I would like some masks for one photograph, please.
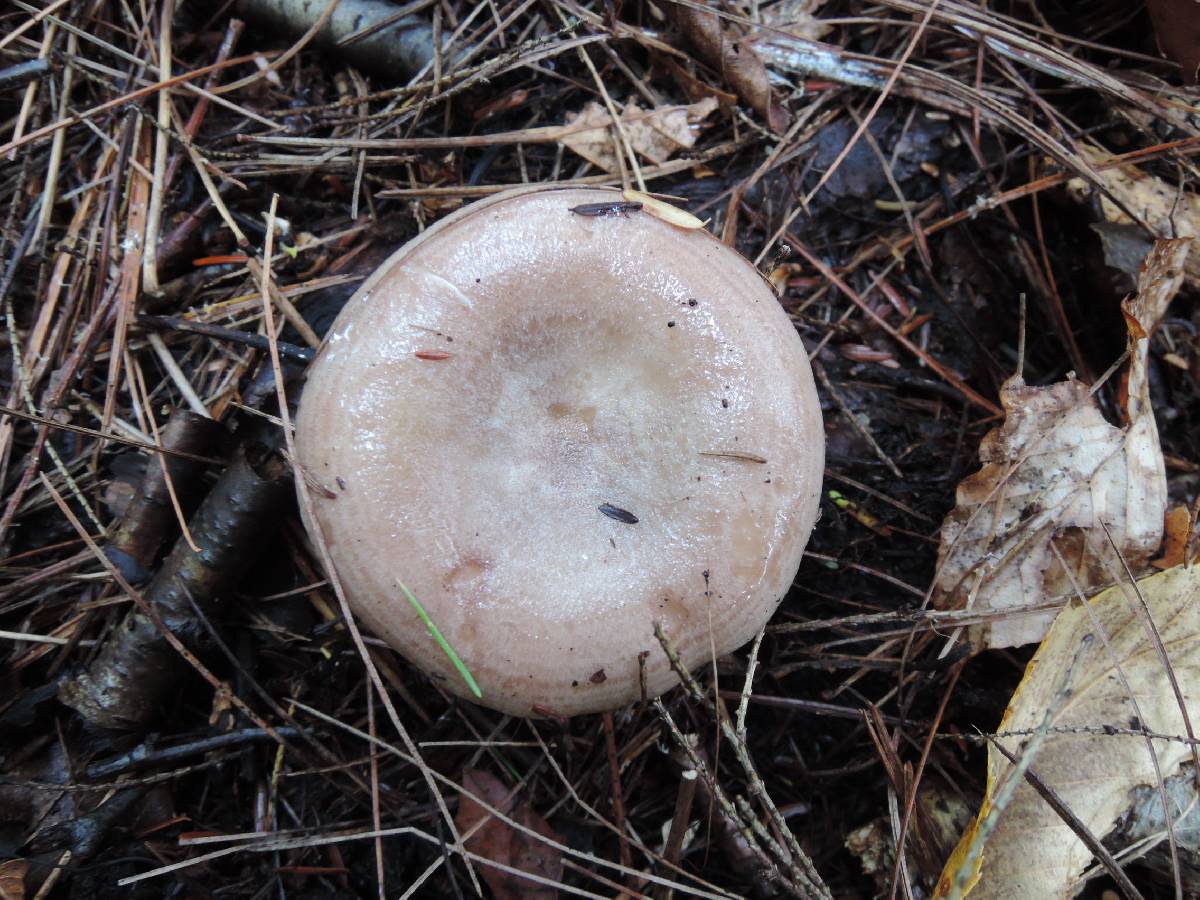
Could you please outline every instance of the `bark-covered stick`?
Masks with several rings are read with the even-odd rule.
[[[143,594],[175,636],[188,645],[196,645],[203,637],[188,600],[189,594],[202,609],[209,610],[239,582],[263,548],[291,491],[287,465],[280,457],[260,444],[243,449],[207,497],[188,526],[201,553],[193,551],[181,537]],[[59,685],[59,700],[78,711],[93,729],[136,730],[157,715],[167,695],[177,689],[178,680],[186,665],[148,616],[133,608],[87,670]]]
[[[19,63],[0,69],[0,88],[6,88],[16,84],[21,84],[44,77],[51,71],[48,58],[38,58]]]
[[[433,31],[429,22],[416,15],[405,16],[393,22],[398,7],[383,0],[341,0],[325,26],[314,39],[311,45],[324,51],[331,51],[358,68],[395,79],[411,77],[434,59]],[[260,26],[295,36],[302,34],[314,25],[328,6],[329,0],[237,0],[236,12]],[[360,39],[338,46],[345,38],[378,25],[378,29]]]
[[[177,532],[173,506],[163,470],[164,465],[184,515],[189,515],[201,498],[204,486],[202,475],[203,465],[196,459],[163,455],[163,465],[151,457],[142,481],[105,550],[106,554],[131,583],[140,584],[149,578],[154,560],[165,539]],[[161,441],[165,448],[202,456],[216,456],[226,432],[219,423],[182,409],[173,412],[162,432]]]

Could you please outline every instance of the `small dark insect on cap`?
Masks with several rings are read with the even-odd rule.
[[[587,203],[569,207],[569,211],[577,215],[592,217],[599,217],[613,215],[627,216],[628,212],[641,210],[643,206],[642,202],[632,201]]]
[[[639,520],[633,513],[608,503],[604,503],[597,509],[607,517],[626,524],[637,524]]]

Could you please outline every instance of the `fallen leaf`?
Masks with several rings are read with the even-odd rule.
[[[1143,266],[1137,295],[1123,304],[1132,347],[1125,406],[1127,425],[1123,430],[1106,421],[1089,387],[1073,379],[1044,387],[1028,387],[1018,375],[1004,384],[999,395],[1006,414],[1005,423],[985,436],[979,448],[983,469],[959,483],[955,508],[943,523],[933,602],[940,609],[971,609],[981,613],[1007,613],[972,629],[972,642],[996,648],[1021,645],[1041,640],[1061,605],[1078,587],[1086,594],[1115,581],[1125,562],[1135,574],[1143,573],[1161,541],[1166,504],[1165,470],[1149,396],[1147,374],[1148,338],[1181,284],[1189,240],[1158,241]]]
[[[676,26],[706,64],[717,70],[743,101],[764,119],[770,129],[778,133],[783,132],[789,124],[790,116],[771,89],[767,69],[748,41],[738,35],[725,32],[717,15],[712,12],[678,4],[667,4],[667,12]]]
[[[922,837],[917,822],[927,822],[929,833],[923,837],[929,844],[928,851],[940,866],[973,816],[971,808],[958,791],[933,778],[922,779],[917,795],[912,824],[905,846],[905,855],[910,875],[919,878],[923,889],[931,889],[939,873],[936,868],[926,877],[913,844]],[[877,897],[890,893],[892,872],[894,868],[896,841],[890,816],[884,815],[849,833],[844,843],[847,850],[859,860],[865,875],[870,876],[875,883]]]
[[[817,18],[815,13],[825,4],[826,0],[779,0],[781,1],[762,8],[762,23],[764,31],[776,34],[782,32],[806,40],[820,40],[832,30],[832,26]]]
[[[1047,727],[1046,738],[1032,758],[1030,769],[1056,794],[1094,836],[1104,836],[1135,801],[1139,787],[1158,783],[1147,739],[1140,734],[1104,733],[1105,728],[1179,735],[1186,732],[1183,716],[1152,639],[1148,621],[1156,625],[1186,705],[1194,709],[1200,698],[1200,568],[1180,566],[1138,582],[1136,591],[1127,582],[1106,590],[1085,605],[1077,603],[1061,613],[1029,665],[1000,724],[998,742],[1018,758],[1030,734]],[[993,832],[979,839],[979,826],[991,809],[1011,764],[997,749],[989,746],[987,792],[973,825],[967,830],[943,872],[936,896],[946,896],[955,880],[966,883],[972,899],[1003,898],[1039,899],[1072,897],[1077,879],[1092,859],[1088,848],[1024,779],[999,813]],[[1154,740],[1153,745],[1162,778],[1169,777],[1192,752],[1184,741]],[[966,862],[975,841],[984,840],[973,866]]]
[[[1100,209],[1105,222],[1115,225],[1138,227],[1112,198],[1137,215],[1158,235],[1184,238],[1200,236],[1200,195],[1182,185],[1163,181],[1129,164],[1099,171],[1098,176],[1111,196],[1100,193],[1083,178],[1070,179],[1066,186],[1067,193],[1077,201],[1090,203],[1094,194],[1098,196]],[[1185,276],[1190,287],[1200,288],[1200,253],[1192,255],[1185,263]],[[1106,258],[1111,266],[1128,270],[1128,262],[1119,256],[1110,255],[1110,245],[1106,242]],[[1107,155],[1095,150],[1085,150],[1084,155],[1093,165],[1108,161]],[[1189,0],[1198,9],[1197,16],[1200,21],[1200,4]]]
[[[689,105],[664,106],[650,111],[643,110],[634,103],[627,104],[621,115],[622,126],[634,151],[654,164],[661,164],[677,151],[694,146],[700,125],[719,105],[711,96]],[[561,139],[563,144],[576,153],[606,171],[614,173],[621,171],[617,156],[617,138],[612,127],[612,118],[604,106],[593,101],[579,113],[567,114],[567,132]]]
[[[563,865],[560,852],[553,847],[493,816],[467,793],[461,793],[455,824],[464,837],[478,825],[478,829],[464,841],[466,848],[482,857],[531,875],[557,882],[562,879]],[[463,774],[462,785],[465,791],[479,798],[525,828],[556,841],[561,841],[543,817],[534,812],[526,800],[518,801],[512,790],[494,776],[484,770],[468,769]],[[552,900],[558,896],[557,888],[492,866],[482,865],[478,868],[496,900]]]
[[[1156,784],[1143,786],[1134,790],[1129,809],[1104,839],[1104,844],[1112,853],[1119,853],[1137,844],[1148,849],[1138,855],[1139,867],[1160,883],[1170,883],[1175,868],[1169,843],[1164,837],[1166,827],[1161,792]],[[1191,887],[1197,884],[1197,868],[1195,861],[1200,850],[1200,803],[1194,766],[1184,763],[1174,775],[1165,778],[1165,788],[1172,817],[1178,853],[1181,861],[1184,884]]]
[[[623,199],[629,202],[641,203],[644,212],[679,228],[686,230],[694,230],[704,227],[704,222],[685,210],[665,202],[642,192],[626,189],[623,193]]]
[[[1106,222],[1091,222],[1089,228],[1100,237],[1105,264],[1124,273],[1129,277],[1129,286],[1133,285],[1143,262],[1153,245],[1153,239],[1144,232],[1138,225]]]
[[[1160,570],[1180,565],[1187,561],[1187,548],[1191,533],[1191,518],[1188,508],[1184,505],[1177,505],[1168,512],[1165,519],[1165,538],[1162,556],[1152,561],[1151,565]]]
[[[1197,0],[1147,0],[1147,6],[1162,53],[1182,66],[1185,83],[1196,84],[1200,79],[1200,10],[1197,6]]]

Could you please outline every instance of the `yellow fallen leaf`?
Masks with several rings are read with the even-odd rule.
[[[983,469],[959,483],[955,508],[943,523],[933,602],[940,609],[971,609],[993,617],[972,630],[972,641],[996,648],[1040,641],[1063,602],[1074,594],[1076,583],[1086,595],[1116,580],[1127,563],[1135,574],[1142,574],[1162,540],[1166,498],[1165,470],[1149,396],[1147,375],[1148,337],[1180,286],[1189,240],[1158,241],[1143,266],[1137,295],[1123,304],[1132,348],[1125,403],[1126,428],[1108,423],[1088,386],[1072,379],[1045,387],[1029,387],[1017,376],[1005,383],[999,396],[1006,413],[1005,422],[986,436],[979,447]]]
[[[1046,735],[1029,766],[1095,836],[1103,837],[1131,805],[1135,788],[1158,783],[1151,743],[1162,778],[1170,776],[1191,753],[1185,741],[1148,740],[1139,730],[1166,735],[1185,735],[1184,719],[1149,627],[1156,626],[1185,705],[1194,711],[1200,698],[1200,567],[1181,566],[1139,581],[1136,590],[1128,583],[1109,588],[1086,604],[1076,603],[1060,614],[1028,667],[999,726],[997,740],[1017,758],[1031,736],[1044,729]],[[1048,900],[1073,896],[1078,878],[1092,859],[1090,851],[1026,781],[1020,782],[988,835],[981,828],[1013,766],[995,747],[989,747],[987,790],[979,812],[945,867],[935,896],[947,897],[957,879],[972,899]]]
[[[626,189],[623,193],[623,199],[629,202],[637,202],[642,204],[643,211],[670,224],[683,229],[698,229],[704,227],[704,222],[690,213],[645,193]]]

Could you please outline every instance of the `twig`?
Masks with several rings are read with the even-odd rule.
[[[689,827],[691,813],[698,781],[698,772],[694,769],[686,769],[681,773],[674,813],[665,843],[663,853],[664,859],[671,863],[678,863],[683,849],[683,843]]]
[[[675,672],[693,700],[715,716],[722,734],[733,751],[747,778],[749,793],[760,801],[787,844],[787,853],[776,847],[777,858],[781,864],[787,866],[807,894],[819,898],[831,898],[830,894],[811,860],[800,846],[793,833],[771,798],[750,757],[747,745],[738,735],[722,705],[712,703],[683,663],[676,649],[660,623],[655,622],[654,632]]]
[[[273,302],[278,306],[287,321],[296,331],[308,346],[315,349],[320,346],[321,340],[292,302],[276,285],[269,272],[261,266],[256,258],[250,256],[246,263],[247,268],[255,281],[262,284]]]
[[[202,604],[210,604],[236,584],[264,546],[263,536],[276,523],[279,509],[289,493],[290,482],[283,461],[262,446],[243,449],[198,510],[189,527],[202,552],[196,554],[181,537],[143,595],[157,617],[170,632],[189,639],[195,635],[188,594]],[[140,608],[134,608],[85,672],[60,684],[59,699],[79,712],[92,727],[126,730],[138,729],[158,714],[164,697],[168,696],[183,665],[171,640],[159,630],[156,622]]]
[[[200,498],[204,485],[200,477],[203,465],[198,459],[162,454],[157,456],[163,462],[151,461],[135,494],[106,547],[106,554],[121,570],[131,583],[140,584],[150,577],[152,565],[162,543],[172,534],[173,504],[167,481],[174,487],[175,499],[188,515]],[[204,418],[178,409],[169,419],[161,434],[161,449],[205,459],[218,450],[226,434],[225,430],[210,418]]]
[[[163,203],[165,198],[169,143],[169,131],[172,115],[172,104],[169,90],[163,89],[158,94],[157,123],[152,180],[145,226],[142,254],[142,285],[146,293],[156,296],[159,292],[157,251]],[[161,0],[159,24],[159,73],[161,81],[166,82],[171,79],[172,57],[172,23],[175,7],[175,0]]]
[[[298,736],[301,730],[291,727],[280,727],[272,734],[261,728],[243,728],[236,731],[222,733],[166,747],[156,747],[149,743],[143,743],[133,750],[109,759],[89,764],[84,771],[84,776],[92,781],[107,778],[132,770],[172,763],[190,757],[251,743],[277,740],[275,735],[289,738]],[[113,785],[106,785],[101,788],[111,788]]]
[[[270,340],[263,335],[191,320],[178,316],[163,316],[139,315],[137,320],[140,325],[151,328],[194,333],[221,340],[243,344],[261,350],[269,350]],[[280,356],[291,361],[307,364],[315,357],[315,351],[310,348],[301,347],[282,341],[276,341]]]
[[[798,896],[805,897],[811,896],[798,885],[791,882],[780,870],[779,866],[757,843],[753,829],[744,820],[741,812],[715,779],[710,767],[700,754],[695,744],[695,735],[684,735],[660,699],[655,697],[652,702],[660,718],[666,725],[686,762],[685,768],[695,771],[703,782],[709,795],[719,808],[722,822],[736,835],[744,852],[752,859],[757,875],[772,885],[778,885]]]
[[[879,445],[870,431],[851,410],[838,390],[834,387],[823,366],[820,362],[814,361],[812,365],[814,373],[839,408],[847,422],[867,443],[880,461],[884,463],[897,481],[904,481],[903,474],[896,464]]]
[[[847,297],[895,340],[919,358],[948,383],[954,387],[968,400],[988,412],[998,416],[1004,415],[1001,408],[972,389],[956,374],[915,344],[879,315],[841,278],[824,262],[812,253],[800,240],[789,233],[785,236],[788,243],[828,280],[844,293]]]
[[[94,437],[102,441],[110,441],[150,452],[183,459],[187,459],[209,465],[221,465],[223,460],[158,446],[154,444],[120,436],[110,433],[103,433],[95,429],[59,422],[11,408],[0,406],[0,418],[9,417],[41,425],[46,427]]]
[[[204,418],[212,418],[211,414],[192,386],[162,339],[157,333],[151,333],[148,337],[148,341],[171,380],[180,394],[194,413]]]
[[[626,834],[626,823],[624,801],[622,792],[620,770],[618,762],[612,712],[604,712],[602,717],[608,763],[614,822],[619,831],[620,839],[620,858],[623,866],[631,866],[631,856],[629,844]]]
[[[1117,678],[1139,722],[1144,724],[1147,720],[1136,695],[1112,644],[1109,634],[1100,621],[1098,614],[1086,596],[1072,568],[1065,560],[1055,541],[1051,541],[1050,547],[1076,593],[1076,598],[1087,615],[1094,632],[1084,638],[1089,642],[1098,635],[1111,662]],[[1165,784],[1165,778],[1153,740],[1147,737],[1145,741],[1148,756],[1152,763],[1156,778],[1156,786],[1162,806],[1172,865],[1176,898],[1183,898],[1182,878],[1177,837]],[[1164,663],[1169,678],[1174,678],[1170,661],[1161,645],[1161,636],[1134,581],[1136,595],[1141,606],[1134,606],[1135,613],[1144,628],[1148,626],[1151,635],[1159,638],[1155,649]],[[1111,566],[1106,555],[1096,554],[1106,566]],[[1196,745],[1192,744],[1190,750],[1194,759],[1198,755]],[[1183,707],[1184,722],[1188,723],[1187,708]],[[1118,581],[1124,595],[1125,591],[1123,582]],[[1127,577],[1133,578],[1126,566]],[[1143,617],[1150,619],[1148,624]]]

